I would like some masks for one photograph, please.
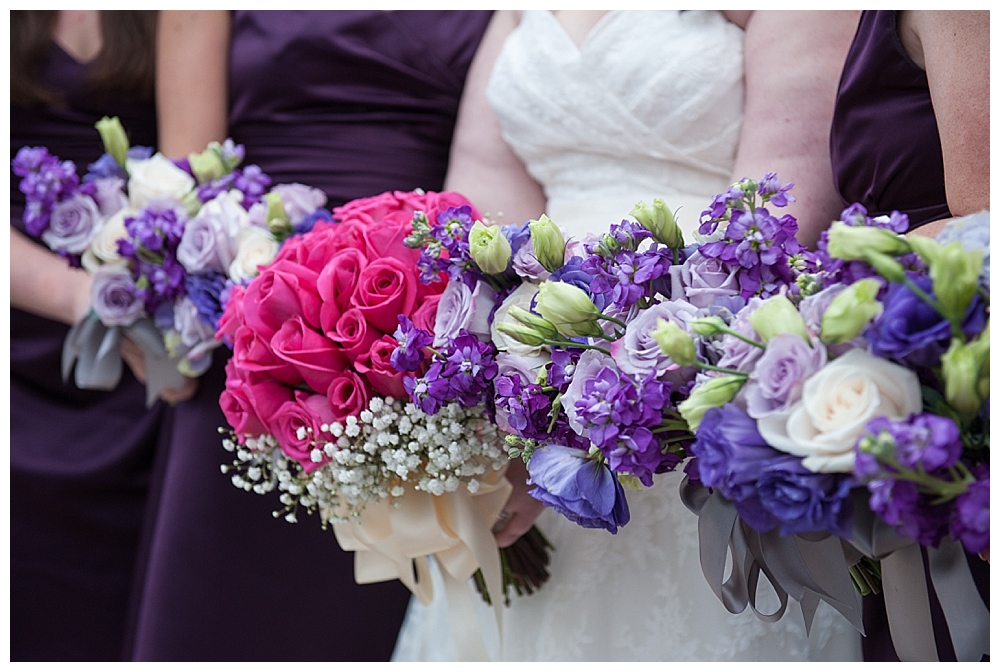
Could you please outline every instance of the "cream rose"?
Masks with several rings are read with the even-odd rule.
[[[126,160],[126,169],[129,175],[128,187],[130,208],[137,211],[143,208],[151,199],[170,198],[179,201],[196,186],[194,178],[175,164],[161,153],[157,153],[148,159],[141,160],[131,159]]]
[[[105,265],[127,265],[127,260],[121,258],[118,252],[118,241],[127,238],[128,234],[123,221],[127,215],[126,211],[120,210],[102,223],[96,232],[88,248],[82,256],[81,263],[84,268],[90,272],[94,272],[99,267]]]
[[[921,390],[916,373],[901,366],[876,357],[861,349],[854,349],[835,360],[807,379],[803,386],[801,400],[784,412],[772,414],[758,421],[758,429],[762,437],[774,448],[803,458],[803,466],[815,472],[850,472],[854,465],[854,444],[872,418],[884,416],[897,421],[922,411]]]
[[[230,279],[238,284],[251,280],[258,275],[258,267],[272,262],[277,254],[280,246],[270,231],[254,227],[248,227],[240,231],[236,256],[228,268]]]
[[[508,352],[526,357],[537,357],[547,350],[542,346],[531,346],[520,342],[497,331],[496,325],[504,321],[510,321],[507,316],[511,307],[517,306],[525,310],[530,310],[532,301],[538,290],[536,285],[529,283],[523,283],[508,296],[501,304],[496,311],[490,328],[492,340],[497,349],[502,352]]]

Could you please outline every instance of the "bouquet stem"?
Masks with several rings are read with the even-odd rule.
[[[858,591],[862,596],[866,596],[870,594],[880,594],[882,591],[881,570],[878,561],[865,557],[849,569],[853,580]]]
[[[547,568],[550,550],[555,550],[551,543],[537,527],[533,527],[510,546],[499,550],[503,583],[504,605],[510,606],[510,589],[513,588],[517,595],[532,594],[546,582],[550,576]],[[487,604],[492,605],[492,600],[487,589],[481,570],[477,570],[473,577],[475,587]]]

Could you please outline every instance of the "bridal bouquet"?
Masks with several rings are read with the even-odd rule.
[[[441,269],[423,264],[421,252],[403,243],[417,231],[433,226],[452,231],[482,216],[459,193],[392,192],[350,202],[332,211],[333,222],[318,222],[309,233],[289,238],[273,261],[245,288],[233,288],[220,323],[218,336],[233,345],[221,404],[231,428],[225,446],[236,458],[224,467],[237,487],[260,494],[278,490],[283,508],[274,514],[295,523],[299,509],[319,514],[324,526],[330,523],[343,550],[356,551],[356,579],[361,583],[399,579],[426,603],[432,598],[426,557],[433,556],[442,570],[450,604],[469,611],[463,583],[473,576],[487,601],[513,587],[518,591],[536,589],[548,555],[543,545],[521,554],[515,546],[498,554],[491,530],[511,490],[503,476],[509,460],[500,431],[492,421],[490,382],[497,371],[495,352],[467,332],[459,334],[443,326],[456,290],[438,279]],[[450,360],[446,384],[451,392],[429,405],[419,391],[429,369],[420,351],[434,343]],[[453,621],[476,617],[470,612],[453,616]]]
[[[182,375],[199,376],[211,365],[211,351],[219,345],[214,336],[228,293],[255,277],[258,266],[272,261],[282,241],[293,232],[307,230],[317,217],[327,216],[324,193],[302,185],[278,185],[269,190],[271,179],[256,166],[239,167],[244,155],[242,145],[213,143],[203,152],[175,162],[147,147],[131,147],[117,118],[105,118],[96,124],[107,152],[91,165],[81,181],[72,162],[60,160],[43,147],[22,147],[11,163],[27,202],[24,216],[25,228],[76,267],[82,266],[93,275],[91,312],[69,332],[63,354],[64,377],[75,367],[75,380],[80,387],[111,390],[119,381],[123,365],[117,350],[123,336],[133,339],[144,351],[148,370],[147,403],[152,404],[164,387],[180,387]]]

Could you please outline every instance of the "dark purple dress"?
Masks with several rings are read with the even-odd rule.
[[[111,392],[81,390],[61,379],[59,355],[69,327],[11,307],[10,470],[10,652],[12,661],[121,660],[127,607],[154,455],[169,409],[160,403],[146,410],[144,389],[126,369],[119,387]],[[114,96],[107,98],[83,89],[86,68],[53,44],[41,69],[40,82],[63,95],[66,105],[11,106],[11,157],[23,146],[46,146],[60,158],[74,161],[80,174],[104,151],[94,124],[104,115],[118,115],[135,144],[154,145],[157,137],[153,101],[137,103]],[[25,231],[21,216],[25,201],[11,172],[11,225]]]
[[[909,215],[911,229],[936,220],[951,217],[946,198],[943,161],[939,135],[925,72],[909,58],[898,36],[896,11],[864,11],[856,35],[847,56],[838,91],[831,132],[831,154],[834,177],[845,205],[857,202],[865,206],[870,216],[887,215],[896,210]],[[864,659],[872,661],[898,661],[890,638],[882,596],[865,597],[865,625],[868,635],[863,641]],[[956,660],[937,596],[930,589],[930,603],[940,660]],[[989,565],[976,556],[966,555],[983,600],[989,606]]]
[[[896,30],[896,11],[864,11],[841,77],[832,125],[830,149],[836,184],[845,204],[861,203],[871,216],[888,215],[895,209],[909,216],[911,229],[928,222],[950,217],[945,190],[943,159],[939,135],[925,72],[908,57]]]
[[[148,572],[135,637],[135,660],[203,660],[388,661],[409,599],[409,591],[397,581],[358,586],[354,581],[353,554],[341,551],[331,530],[323,531],[317,519],[303,515],[295,526],[270,515],[279,505],[276,496],[259,496],[236,489],[218,467],[229,459],[216,429],[226,424],[217,399],[224,388],[223,351],[217,350],[217,360],[202,381],[196,397],[178,406],[173,440],[163,481],[158,520],[150,543]],[[392,189],[441,189],[464,78],[489,18],[489,12],[437,11],[372,12],[236,11],[234,15],[230,81],[230,136],[247,147],[245,164],[257,164],[278,183],[299,182],[323,189],[330,197],[329,207]]]

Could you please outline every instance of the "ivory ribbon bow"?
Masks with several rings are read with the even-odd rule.
[[[464,660],[489,660],[482,634],[478,627],[474,591],[469,580],[477,569],[481,569],[491,598],[498,633],[502,633],[502,577],[498,549],[491,529],[513,489],[500,469],[486,476],[475,494],[462,487],[454,492],[435,495],[406,486],[406,492],[393,502],[385,500],[366,506],[359,516],[333,525],[337,540],[343,551],[355,551],[355,579],[360,584],[400,579],[425,606],[434,599],[428,557],[432,555],[441,569],[448,601],[450,619],[460,657]]]

